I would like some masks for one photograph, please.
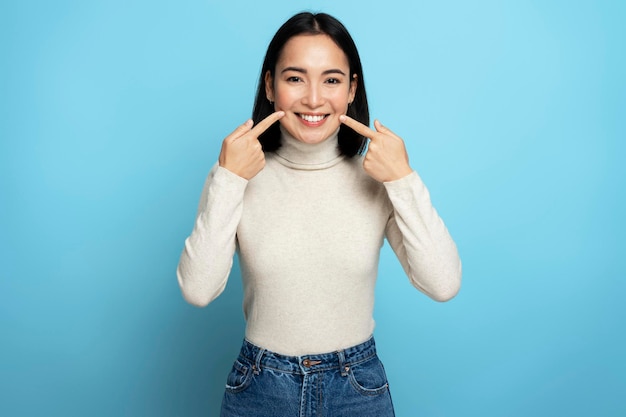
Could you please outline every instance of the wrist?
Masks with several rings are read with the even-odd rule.
[[[390,182],[399,180],[406,177],[412,173],[413,169],[408,165],[402,167],[398,167],[398,169],[394,170],[393,175],[387,180],[384,182]]]

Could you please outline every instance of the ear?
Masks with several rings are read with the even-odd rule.
[[[351,104],[354,100],[356,93],[358,85],[358,78],[357,74],[353,74],[352,78],[350,82],[349,97],[349,101]]]
[[[269,101],[274,102],[274,93],[273,78],[269,70],[265,73],[264,82],[265,80],[265,88],[266,96]]]

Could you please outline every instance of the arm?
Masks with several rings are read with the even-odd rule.
[[[248,181],[215,164],[205,183],[200,202],[194,228],[190,236],[186,239],[183,251],[177,269],[177,277],[184,298],[190,303],[197,306],[205,306],[221,294],[225,287],[232,266],[236,243],[236,230],[242,215],[243,197]]]
[[[265,160],[258,136],[274,123],[284,116],[284,112],[274,112],[253,127],[252,119],[247,121],[236,129],[223,141],[218,163],[209,174],[203,190],[194,229],[185,242],[185,247],[180,259],[177,271],[178,281],[184,297],[189,303],[199,306],[205,306],[221,294],[225,287],[233,262],[233,258],[236,246],[236,233],[242,214],[244,193],[249,180],[264,168]]]
[[[443,222],[432,205],[428,191],[417,173],[414,172],[398,180],[383,183],[393,207],[393,211],[386,228],[386,236],[409,278],[412,285],[436,301],[446,301],[454,297],[460,289],[462,270],[461,263],[456,246]]]
[[[340,121],[370,140],[363,164],[364,170],[374,179],[384,184],[393,208],[386,229],[386,236],[399,259],[412,284],[421,291],[437,301],[446,301],[454,297],[460,288],[461,278],[461,265],[456,246],[443,223],[431,203],[428,191],[416,172],[411,169],[403,139],[375,120],[375,131],[348,116],[341,116]]]

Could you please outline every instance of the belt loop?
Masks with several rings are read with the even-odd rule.
[[[255,375],[259,375],[261,368],[261,360],[265,350],[264,348],[259,348],[259,350],[257,354],[255,359],[255,363],[253,367],[253,371]]]
[[[342,378],[343,377],[347,376],[350,369],[349,365],[345,363],[345,355],[343,350],[337,352],[338,357],[339,361],[339,365]]]

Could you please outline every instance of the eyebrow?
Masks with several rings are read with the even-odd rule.
[[[290,66],[292,67],[287,67],[282,70],[281,73],[286,73],[284,72],[292,71],[301,73],[306,74],[307,70],[303,68]],[[345,74],[342,70],[338,69],[330,69],[326,70],[322,73],[323,75],[332,74],[340,74],[345,76]]]

